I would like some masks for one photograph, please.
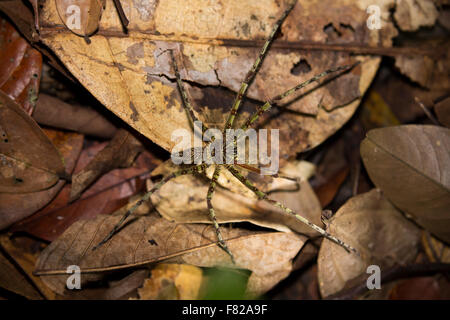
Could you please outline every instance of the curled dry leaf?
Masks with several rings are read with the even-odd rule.
[[[122,129],[118,130],[113,138],[105,148],[99,152],[91,162],[81,171],[72,176],[72,185],[70,197],[70,201],[73,201],[79,197],[83,191],[102,175],[116,168],[127,167],[131,166],[136,157],[143,149],[143,147],[139,140],[126,130]]]
[[[27,40],[22,37],[9,22],[0,17],[0,89],[11,98],[21,105],[28,114],[32,114],[37,100],[39,85],[42,69],[42,55],[28,44]]]
[[[206,267],[221,265],[232,266],[229,256],[217,246],[215,230],[210,226],[199,224],[179,224],[170,222],[155,215],[145,216],[138,219],[134,216],[130,218],[129,223],[106,244],[93,251],[92,247],[99,243],[120,219],[120,215],[102,215],[90,220],[82,220],[75,223],[59,238],[50,244],[42,253],[36,266],[37,274],[47,274],[42,276],[43,281],[56,292],[63,294],[66,282],[66,268],[70,265],[78,265],[85,274],[81,281],[100,280],[102,271],[110,271],[140,266],[168,259],[172,262],[189,264]],[[265,292],[289,274],[292,268],[291,261],[304,244],[304,238],[291,233],[271,232],[253,232],[240,228],[222,229],[223,235],[235,257],[237,267],[253,271],[248,284],[248,291],[254,293]],[[63,275],[47,275],[50,273]]]
[[[250,222],[256,225],[274,229],[279,231],[288,232],[294,231],[310,235],[317,235],[317,233],[293,217],[285,214],[277,208],[263,201],[259,201],[255,195],[245,187],[234,176],[223,170],[218,180],[218,187],[212,199],[212,203],[219,223],[240,222]],[[158,212],[166,219],[180,223],[211,223],[206,202],[206,197],[209,186],[209,181],[193,175],[184,175],[171,180],[161,187],[151,198],[152,203]],[[313,165],[305,161],[292,161],[282,168],[281,173],[301,180],[299,190],[293,181],[268,176],[263,178],[257,174],[249,173],[247,177],[256,185],[266,191],[278,191],[270,194],[270,198],[279,201],[316,224],[321,226],[321,206],[314,192],[307,181],[314,169]],[[165,175],[177,169],[169,160],[154,170],[151,175]],[[210,167],[207,174],[212,175],[215,167]],[[242,169],[242,174],[247,174]]]
[[[4,228],[31,215],[49,203],[61,189],[65,185],[65,180],[59,180],[56,184],[49,188],[41,191],[22,193],[0,193],[0,229]],[[66,172],[70,173],[73,169],[83,146],[84,136],[76,133],[71,133],[45,129],[44,132],[53,144],[59,151],[64,160],[65,168]]]
[[[56,0],[55,3],[58,14],[65,26],[71,31],[77,35],[82,36],[89,36],[95,32],[98,28],[100,19],[105,5],[105,0]]]
[[[257,56],[260,47],[286,6],[286,1],[265,0],[257,5],[252,1],[230,0],[206,4],[202,1],[171,0],[167,1],[142,1],[122,0],[122,4],[130,20],[127,37],[123,36],[121,23],[113,6],[107,6],[101,20],[99,32],[90,38],[91,44],[86,44],[83,39],[61,29],[61,19],[57,16],[53,0],[46,2],[41,13],[41,40],[50,47],[77,79],[104,105],[144,135],[167,150],[171,150],[176,143],[169,138],[175,129],[190,128],[175,82],[168,49],[174,49],[183,79],[188,81],[187,87],[195,106],[195,112],[200,120],[212,126],[223,123],[235,96],[230,90],[237,91],[241,82]],[[299,1],[282,28],[282,37],[274,44],[249,91],[249,98],[260,101],[279,93],[329,68],[353,63],[357,59],[363,62],[360,66],[306,94],[312,87],[288,103],[290,112],[281,112],[275,117],[267,117],[263,127],[280,129],[281,158],[318,145],[337,130],[351,117],[359,102],[359,98],[367,88],[377,69],[379,58],[365,57],[352,58],[348,53],[298,50],[299,40],[324,44],[332,42],[371,45],[383,44],[389,46],[392,34],[393,25],[387,21],[381,31],[375,30],[368,33],[366,23],[367,18],[365,1],[350,2],[345,0]],[[241,120],[255,109],[243,106]]]
[[[450,241],[450,174],[450,130],[442,127],[426,125],[406,125],[402,126],[382,128],[369,131],[366,138],[361,144],[361,156],[370,177],[374,184],[383,191],[386,197],[400,209],[413,217],[416,222],[435,235],[445,241]]]
[[[151,277],[145,280],[142,288],[138,289],[138,295],[141,300],[196,300],[199,296],[203,278],[203,273],[201,268],[195,266],[182,264],[167,264],[161,263],[151,270]]]
[[[0,91],[0,193],[15,193],[32,192],[47,189],[57,183],[60,177],[65,177],[65,169],[60,155],[58,151],[32,118],[27,114],[12,100],[7,95]]]
[[[57,128],[69,130],[88,135],[103,138],[112,138],[118,129],[107,119],[102,114],[91,108],[83,106],[68,104],[57,98],[41,93],[38,100],[34,111],[32,115],[35,120],[40,124]]]
[[[358,250],[360,256],[347,252],[342,248],[334,245],[326,239],[322,242],[318,258],[318,274],[321,296],[326,297],[339,291],[344,288],[347,282],[366,272],[366,268],[370,265],[378,265],[382,270],[395,264],[404,264],[412,261],[417,254],[420,231],[416,226],[403,217],[401,213],[384,198],[379,190],[375,189],[370,192],[353,197],[337,211],[336,215],[329,221],[328,231],[343,241],[351,245]]]

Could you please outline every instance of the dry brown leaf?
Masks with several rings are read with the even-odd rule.
[[[81,171],[72,176],[72,185],[70,197],[70,201],[74,201],[75,199],[79,198],[83,191],[102,175],[116,168],[128,167],[132,164],[136,157],[143,149],[143,145],[129,132],[123,129],[119,129],[113,138],[105,148],[101,150],[89,164]]]
[[[311,235],[318,235],[315,231],[301,223],[294,217],[284,214],[283,211],[263,201],[259,201],[255,195],[233,176],[223,169],[218,180],[219,186],[213,196],[212,203],[219,223],[238,222],[246,221],[257,225],[285,232],[296,232]],[[164,185],[151,197],[152,203],[159,213],[168,220],[180,223],[211,223],[207,207],[206,197],[209,186],[209,181],[192,175],[186,175],[175,178]],[[270,194],[270,198],[279,201],[316,224],[321,225],[321,206],[314,192],[307,181],[314,169],[313,165],[304,161],[292,161],[282,168],[282,173],[288,176],[301,179],[300,189],[296,191],[296,186],[293,181],[277,178],[267,177],[263,178],[259,175],[251,173],[247,177],[264,191],[279,191]],[[177,168],[169,161],[164,163],[153,171],[151,175],[166,175]],[[207,172],[211,177],[215,167],[210,167]]]
[[[375,189],[370,192],[353,197],[341,207],[330,221],[327,231],[358,250],[360,257],[341,248],[324,239],[319,252],[318,261],[319,272],[318,273],[321,296],[326,297],[343,289],[346,283],[364,273],[369,265],[378,265],[382,270],[395,264],[400,264],[411,262],[417,254],[420,231],[416,226],[403,217],[401,213],[396,209],[384,198],[379,190]]]
[[[54,300],[56,296],[44,283],[38,276],[33,275],[33,271],[41,249],[37,246],[35,241],[24,238],[10,238],[8,234],[2,234],[0,237],[0,246],[9,256],[14,262],[16,266],[19,266],[26,275],[28,279],[32,281],[35,288],[37,288],[43,297],[48,300]]]
[[[56,0],[55,3],[59,16],[67,28],[77,35],[82,36],[88,36],[95,32],[98,28],[100,19],[105,5],[105,0]]]
[[[448,128],[450,128],[450,97],[443,100],[441,101],[434,106],[434,109],[438,119],[440,123],[447,127]]]
[[[7,290],[15,293],[32,300],[42,300],[42,297],[39,293],[28,281],[21,272],[19,272],[13,264],[0,252],[0,287]]]
[[[267,37],[276,19],[284,9],[286,2],[281,5],[276,0],[266,0],[257,4],[231,0],[205,5],[204,1],[141,1],[123,0],[121,2],[130,21],[127,38],[123,36],[121,24],[114,6],[107,6],[102,16],[98,33],[91,37],[91,44],[87,45],[83,39],[61,29],[61,23],[53,1],[46,2],[40,16],[42,41],[49,46],[80,82],[108,108],[140,132],[167,150],[171,150],[175,143],[169,139],[173,130],[190,127],[175,84],[168,48],[175,49],[183,78],[189,81],[188,90],[194,101],[196,114],[203,122],[212,126],[222,124],[233,100],[233,95],[230,91],[212,87],[219,86],[236,91],[262,45],[259,40]],[[377,69],[379,58],[358,58],[363,61],[362,66],[328,83],[319,89],[289,104],[290,111],[266,120],[265,128],[280,128],[280,139],[284,143],[281,156],[291,155],[319,144],[338,129],[351,117],[359,102],[358,98],[367,88]],[[283,36],[279,43],[288,46],[301,40],[324,43],[336,40],[323,30],[329,25],[338,29],[337,35],[345,33],[340,42],[357,42],[369,45],[383,44],[390,45],[391,33],[384,33],[394,27],[388,21],[382,31],[367,32],[366,1],[324,0],[318,1],[300,1],[283,26]],[[249,97],[261,101],[331,67],[355,62],[347,53],[302,51],[278,49],[274,45],[249,92]],[[305,74],[295,67],[303,61],[311,68]],[[242,113],[242,117],[250,114],[248,106]]]
[[[42,57],[41,53],[32,47],[6,19],[0,17],[0,89],[11,98],[17,102],[28,114],[32,114],[35,106],[39,89],[39,85],[42,69]]]
[[[141,300],[196,300],[199,296],[203,278],[203,273],[201,268],[195,266],[182,264],[167,264],[161,263],[151,270],[151,277],[145,280],[142,288],[138,289],[138,295]]]
[[[408,279],[403,279],[390,290],[389,300],[449,300],[450,297],[449,283],[445,276],[439,275],[434,276],[424,277],[415,277]]]
[[[421,26],[433,26],[436,21],[438,17],[439,13],[435,5],[433,0],[396,0],[396,9],[394,15],[397,25],[404,31],[414,31],[418,30]]]
[[[402,44],[405,46],[424,48],[428,50],[432,49],[437,54],[437,58],[433,58],[425,55],[413,55],[415,56],[403,55],[397,56],[395,62],[396,67],[413,81],[427,88],[436,89],[448,89],[449,85],[448,75],[450,67],[450,48],[448,45],[448,39],[444,38],[440,42],[435,39],[428,40],[418,39],[407,40]],[[398,0],[396,3],[396,8],[394,13],[394,17],[398,27],[404,31],[416,31],[423,26],[431,27],[436,23],[439,13],[433,0]]]
[[[60,180],[49,189],[34,192],[20,193],[0,193],[0,229],[4,228],[31,215],[45,206],[54,198],[65,184],[65,180]],[[53,144],[59,151],[64,161],[66,172],[70,173],[74,168],[79,155],[80,155],[84,140],[84,136],[76,133],[63,132],[49,129],[43,131]]]
[[[442,38],[440,39],[424,40],[412,42],[406,42],[406,45],[425,48],[433,50],[436,53],[437,57],[433,58],[425,55],[423,56],[414,56],[402,55],[397,57],[395,63],[396,67],[405,75],[415,82],[426,88],[434,90],[448,90],[450,86],[450,81],[448,76],[450,69],[450,45],[447,38]]]
[[[38,41],[38,35],[36,32],[34,25],[35,18],[33,17],[33,13],[31,9],[28,4],[24,1],[8,0],[0,1],[0,10],[8,16],[13,22],[15,26],[25,38],[29,41]]]
[[[142,217],[128,224],[105,245],[92,252],[92,247],[101,241],[120,219],[120,215],[108,215],[89,220],[79,221],[74,224],[59,238],[50,244],[41,255],[36,266],[36,273],[51,272],[64,275],[43,275],[42,279],[53,291],[63,294],[66,282],[66,268],[70,265],[79,265],[82,273],[82,285],[88,281],[97,280],[102,277],[98,272],[116,270],[144,265],[170,259],[171,262],[189,264],[206,267],[221,265],[233,266],[228,255],[217,246],[215,230],[210,226],[198,224],[176,224],[154,215]],[[248,284],[248,291],[254,293],[265,292],[289,274],[292,268],[291,261],[304,244],[304,238],[291,233],[269,232],[252,232],[238,228],[221,230],[235,259],[237,267],[253,271]]]
[[[71,185],[66,185],[48,205],[28,218],[21,221],[12,226],[10,230],[13,232],[25,232],[33,236],[50,242],[56,239],[73,223],[81,218],[88,219],[100,214],[110,214],[116,211],[131,201],[130,196],[145,190],[145,180],[149,175],[149,171],[152,167],[156,167],[159,161],[152,156],[149,152],[143,152],[136,160],[135,164],[130,168],[114,170],[104,175],[83,193],[83,195],[75,202],[69,203]],[[84,149],[79,158],[75,172],[81,170],[89,160],[93,158],[98,151],[102,149],[105,145],[104,143],[98,143]],[[148,214],[148,207],[144,203],[135,213],[141,210]]]
[[[414,218],[416,222],[438,237],[445,241],[450,242],[450,153],[450,130],[442,127],[427,125],[405,125],[376,129],[369,131],[366,138],[361,144],[361,156],[370,177],[374,184],[384,192],[385,196],[400,209]]]
[[[112,138],[118,129],[101,114],[95,110],[91,108],[83,106],[76,106],[68,104],[57,98],[44,94],[40,94],[34,111],[32,116],[39,124],[52,127],[69,130],[84,134],[102,138]]]
[[[429,261],[434,262],[450,263],[450,247],[436,238],[431,235],[427,232],[422,232],[422,245],[429,260]]]
[[[2,92],[0,91],[0,186],[0,192],[5,193],[32,192],[46,189],[52,186],[58,182],[59,178],[65,176],[65,169],[59,153],[48,138],[30,116],[23,111],[18,105]]]

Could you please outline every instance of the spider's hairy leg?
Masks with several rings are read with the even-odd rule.
[[[267,111],[273,106],[273,102],[279,101],[283,99],[314,82],[318,82],[322,78],[332,73],[339,72],[344,72],[353,68],[361,62],[356,62],[355,64],[349,65],[341,66],[327,70],[299,84],[276,96],[270,100],[265,102],[264,105],[259,108],[253,114],[249,116],[245,123],[240,128],[245,131],[255,123],[262,114]]]
[[[178,89],[182,98],[183,105],[185,109],[190,117],[190,121],[192,122],[192,126],[194,127],[194,123],[195,121],[199,121],[195,115],[193,109],[192,105],[189,98],[185,87],[180,75],[179,69],[174,55],[173,50],[169,50],[171,57],[177,84]],[[208,127],[203,124],[202,125],[202,135],[207,129],[208,131]]]
[[[95,246],[92,250],[94,250],[98,248],[104,244],[112,238],[117,232],[128,217],[141,205],[150,198],[151,195],[161,188],[164,184],[170,180],[182,175],[191,174],[189,173],[199,172],[204,167],[201,165],[197,166],[192,166],[178,171],[170,174],[165,177],[143,196],[122,216],[121,220],[117,223],[106,237]]]
[[[295,212],[291,209],[285,206],[281,203],[272,199],[268,198],[267,194],[261,191],[250,181],[246,178],[237,170],[230,165],[224,165],[238,180],[255,194],[260,200],[264,200],[283,210],[286,213],[293,216],[300,221],[321,234],[323,236],[339,245],[345,249],[349,252],[351,251],[359,255],[356,249],[350,246],[339,239],[333,236],[318,226],[314,224],[307,219],[301,216]]]
[[[252,114],[251,114],[240,128],[242,130],[240,135],[235,138],[233,142],[236,148],[237,144],[237,141],[246,130],[253,126],[253,125],[259,118],[263,113],[271,109],[275,101],[278,101],[283,99],[314,82],[317,82],[321,79],[332,73],[339,72],[345,72],[352,69],[361,62],[357,62],[351,65],[341,66],[327,70],[295,86],[267,101]],[[237,158],[237,153],[234,156],[235,161]],[[283,179],[284,177],[279,176]],[[293,180],[292,178],[289,180]]]
[[[246,164],[235,163],[235,165],[239,166],[248,171],[249,171],[260,174],[261,176],[261,169],[257,167],[254,167],[250,165]],[[279,178],[289,180],[296,182],[300,179],[283,175],[281,175],[276,173],[274,174],[269,175],[274,178]]]
[[[297,0],[292,0],[289,4],[287,8],[277,22],[276,22],[272,31],[260,52],[252,67],[248,72],[243,82],[242,82],[231,109],[225,126],[224,131],[232,128],[235,117],[239,109],[241,102],[245,95],[250,84],[254,78],[260,65],[265,57],[269,47],[273,41],[276,33],[290,12],[296,4]]]
[[[207,203],[208,209],[210,216],[210,218],[213,223],[219,243],[219,246],[229,255],[234,265],[235,263],[234,257],[226,244],[222,236],[219,225],[217,221],[214,209],[212,205],[212,199],[220,172],[220,167],[218,164],[215,168],[210,184],[207,195]]]

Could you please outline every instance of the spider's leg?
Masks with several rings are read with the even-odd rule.
[[[213,174],[208,191],[207,196],[207,204],[210,216],[210,218],[213,223],[219,243],[219,246],[229,255],[231,259],[233,264],[235,264],[235,261],[233,255],[227,246],[222,236],[219,225],[216,218],[215,211],[212,205],[212,199],[220,172],[220,167],[221,166],[217,165]]]
[[[293,190],[290,191],[297,191],[301,189],[300,182],[301,179],[300,178],[285,176],[286,175],[281,175],[277,173],[269,175],[274,178],[279,178],[292,181],[295,182],[296,188]],[[235,163],[235,165],[244,169],[248,171],[256,173],[262,175],[261,170],[259,167],[254,167],[250,165],[246,164],[243,164]]]
[[[242,130],[247,130],[263,113],[267,111],[272,107],[272,103],[283,99],[312,83],[318,81],[322,78],[332,73],[350,70],[360,63],[358,62],[352,65],[347,65],[334,68],[327,70],[293,87],[281,94],[275,97],[268,101],[251,115],[249,117],[246,121],[241,127]]]
[[[246,178],[237,170],[233,166],[229,165],[224,165],[239,181],[254,193],[260,200],[264,200],[283,210],[286,213],[293,216],[300,221],[313,229],[318,232],[323,236],[339,245],[345,249],[349,252],[351,251],[359,255],[355,248],[352,247],[335,237],[330,234],[321,228],[295,212],[292,209],[288,208],[281,203],[272,199],[268,198],[267,194],[261,191],[250,181]]]
[[[266,102],[260,107],[251,115],[247,118],[246,122],[242,125],[240,129],[242,130],[238,136],[233,140],[236,149],[237,144],[237,140],[242,136],[242,134],[254,124],[264,112],[268,111],[273,106],[273,102],[281,100],[312,83],[318,81],[322,78],[332,73],[341,71],[343,72],[351,69],[360,63],[358,62],[354,64],[342,66],[327,70],[293,87],[281,94]],[[234,156],[235,161],[237,158],[237,153]],[[226,148],[229,146],[227,144]]]
[[[92,250],[95,250],[108,241],[114,236],[128,217],[141,205],[150,198],[150,196],[163,186],[168,181],[179,176],[184,175],[198,171],[198,166],[194,166],[172,173],[165,177],[159,182],[149,191],[143,196],[123,215],[121,219],[113,228],[107,236],[95,246]]]
[[[190,117],[190,120],[193,126],[195,121],[199,121],[195,114],[194,115],[193,107],[188,96],[186,89],[180,75],[178,66],[172,50],[170,50],[170,53],[175,74],[177,83],[177,86],[182,98],[183,105],[185,109]],[[209,129],[206,125],[202,124],[202,133]]]
[[[248,171],[250,171],[256,173],[261,174],[261,170],[259,167],[255,167],[247,164],[244,164],[236,163],[234,164]],[[275,173],[276,174],[272,174],[269,176],[276,178],[280,178],[293,181],[296,182],[300,179],[283,175],[282,175]]]
[[[236,115],[240,106],[242,100],[245,95],[249,85],[254,78],[260,65],[264,58],[267,52],[270,45],[273,41],[276,33],[285,19],[288,15],[295,5],[297,1],[295,0],[289,4],[287,8],[277,22],[276,22],[272,31],[260,52],[258,57],[255,61],[252,67],[248,72],[243,82],[242,83],[229,114],[224,130],[231,129]]]

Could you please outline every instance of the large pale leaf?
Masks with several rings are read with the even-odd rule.
[[[420,230],[412,223],[403,217],[401,213],[384,198],[379,190],[375,189],[370,192],[353,197],[340,208],[329,224],[328,231],[343,241],[356,248],[360,254],[359,256],[349,252],[325,239],[320,248],[318,259],[318,269],[319,285],[322,296],[325,297],[335,293],[342,289],[348,281],[353,279],[364,273],[369,265],[377,265],[382,269],[397,264],[402,264],[410,262],[414,259],[417,253],[417,246],[420,236]]]
[[[361,155],[370,177],[377,187],[381,189],[389,200],[406,213],[412,216],[419,224],[445,241],[450,242],[450,129],[434,126],[405,125],[401,126],[376,129],[368,132],[366,139],[361,143]]]
[[[19,106],[0,90],[0,193],[30,192],[47,189],[58,182],[59,178],[65,175],[63,162],[60,155],[54,146],[31,117]]]
[[[238,180],[225,170],[222,170],[218,180],[219,187],[215,191],[212,202],[219,223],[240,222],[246,221],[261,226],[281,231],[288,232],[294,231],[300,233],[317,236],[316,232],[293,217],[285,214],[279,209],[270,204],[258,200],[256,196]],[[159,189],[151,198],[152,203],[161,215],[171,221],[182,223],[211,223],[207,206],[206,199],[210,181],[191,175],[178,177],[168,182]],[[295,182],[279,178],[265,177],[252,173],[248,174],[241,168],[242,173],[264,192],[278,191],[270,194],[270,198],[281,202],[291,209],[318,225],[322,225],[321,218],[322,208],[315,194],[307,180],[312,175],[313,165],[305,161],[288,162],[283,169],[283,174],[297,178],[301,181],[298,189]],[[170,161],[163,164],[154,170],[153,175],[165,175],[177,170]],[[215,167],[211,167],[208,172],[210,179]]]
[[[173,262],[183,263],[206,267],[221,265],[232,266],[229,256],[217,246],[216,234],[212,226],[197,224],[179,224],[170,222],[155,215],[142,217],[128,224],[106,244],[93,251],[93,247],[104,238],[121,217],[117,215],[106,215],[90,220],[81,220],[75,223],[59,238],[50,244],[42,253],[37,263],[36,272],[50,271],[64,276],[43,276],[43,280],[56,292],[63,293],[66,281],[66,268],[71,265],[78,265],[81,269],[83,282],[101,278],[98,272],[109,271],[141,266],[169,259]],[[223,228],[222,233],[235,257],[237,267],[253,271],[248,286],[248,292],[265,292],[289,274],[292,268],[291,261],[304,244],[304,238],[291,233],[271,232],[253,232],[239,228],[227,229]],[[95,273],[82,275],[86,272]]]
[[[265,0],[261,2],[232,0],[211,2],[175,0],[163,1],[142,1],[122,0],[122,5],[129,20],[128,35],[124,34],[115,7],[108,4],[103,13],[98,32],[90,38],[90,44],[65,28],[56,11],[54,1],[47,1],[41,13],[41,39],[53,51],[80,82],[108,108],[143,134],[166,149],[171,150],[175,143],[169,139],[173,130],[190,127],[174,82],[174,74],[168,49],[173,49],[184,79],[189,81],[187,87],[195,105],[195,111],[200,119],[211,126],[222,126],[235,95],[229,90],[236,91],[277,19],[286,7],[286,1]],[[366,1],[324,0],[318,1],[299,1],[282,28],[282,36],[273,47],[249,91],[249,96],[255,100],[262,101],[331,67],[352,63],[357,59],[363,61],[361,66],[304,96],[290,101],[289,111],[266,119],[264,126],[268,128],[280,128],[281,156],[291,155],[317,145],[342,126],[351,116],[359,103],[358,99],[367,88],[377,69],[379,58],[367,57],[352,58],[348,53],[298,50],[301,45],[298,41],[323,43],[332,42],[359,42],[365,45],[390,45],[392,24],[384,20],[382,30],[367,31]],[[243,110],[241,119],[255,109],[255,103],[249,102]],[[285,50],[293,46],[296,50]]]

